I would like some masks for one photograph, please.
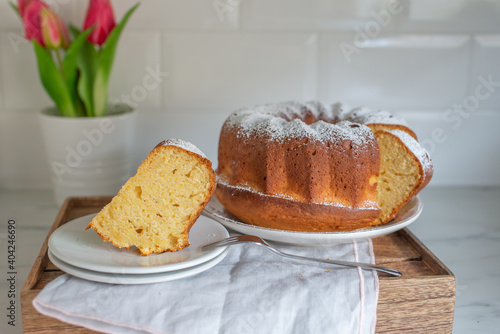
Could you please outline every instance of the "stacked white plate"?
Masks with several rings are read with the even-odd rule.
[[[168,252],[146,256],[141,256],[136,248],[130,248],[129,250],[117,248],[109,242],[105,242],[98,236],[94,230],[84,230],[95,214],[91,214],[71,221],[63,225],[53,232],[49,240],[49,258],[57,267],[71,275],[85,279],[99,282],[117,284],[148,284],[174,280],[191,276],[202,272],[211,268],[223,260],[227,253],[227,247],[221,247],[205,252],[201,252],[201,246],[229,237],[228,231],[220,224],[206,217],[200,217],[191,229],[189,236],[190,246],[177,252]]]

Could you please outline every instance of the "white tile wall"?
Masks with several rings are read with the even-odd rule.
[[[1,15],[0,24],[0,29],[10,28],[15,27],[19,27],[19,18],[11,7],[8,1],[0,1],[0,11]]]
[[[466,91],[469,72],[469,37],[465,35],[410,35],[402,34],[369,38],[357,38],[355,34],[324,34],[321,41],[320,80],[320,99],[327,101],[337,100],[346,101],[352,104],[394,109],[406,108],[419,110],[433,108],[445,108],[453,103],[462,99]]]
[[[136,142],[136,152],[135,159],[136,163],[140,163],[146,156],[158,143],[167,138],[181,138],[191,142],[201,149],[212,162],[215,168],[217,165],[217,152],[218,142],[221,125],[229,114],[223,111],[203,112],[191,112],[167,113],[159,111],[144,111],[139,114],[138,121],[139,128],[148,130],[141,133],[141,140]]]
[[[4,107],[4,99],[5,101],[4,95],[4,91],[1,87],[3,87],[3,84],[1,76],[0,79],[0,114]],[[3,70],[1,70],[3,61],[2,62],[3,56],[1,51],[4,47],[3,39],[3,35],[1,32],[0,35],[0,75],[3,73]]]
[[[41,133],[36,113],[36,110],[12,111],[3,110],[0,114],[0,188],[15,188],[20,187],[25,188],[30,186],[37,187],[49,185],[49,172],[44,156],[44,149],[41,142]]]
[[[445,32],[454,33],[458,32],[465,33],[473,32],[477,33],[486,32],[491,32],[498,33],[500,26],[500,2],[495,0],[407,0],[403,0],[402,5],[405,9],[404,15],[400,15],[399,30],[405,32],[409,31],[414,32]]]
[[[0,76],[1,88],[5,97],[4,106],[7,109],[27,109],[39,106],[47,107],[51,105],[51,100],[45,92],[40,82],[34,49],[32,45],[21,38],[22,34],[17,30],[9,30],[1,33],[1,47],[0,51],[2,54],[0,59],[1,77]]]
[[[479,104],[478,109],[498,109],[500,105],[500,34],[498,35],[479,35],[475,36],[474,41],[472,68],[470,85],[468,95],[474,96],[478,95]],[[481,90],[480,86],[486,87]],[[485,85],[485,81],[490,83]]]
[[[140,6],[136,11],[130,20],[129,28],[134,29],[152,29],[152,28],[169,30],[225,30],[236,29],[238,25],[239,10],[236,7],[233,11],[232,7],[223,7],[225,3],[234,1],[219,0],[211,1],[187,0],[149,0],[141,2]],[[126,11],[139,1],[133,0],[121,0],[113,2],[116,11],[115,13],[117,18],[121,18]],[[87,9],[87,1],[79,1],[78,4],[82,19]],[[223,6],[216,6],[217,2]]]
[[[384,17],[384,21],[387,20],[387,27],[384,23],[384,30],[389,31],[394,29],[394,14],[398,15],[402,8],[395,0],[379,0],[375,1],[369,0],[343,1],[313,0],[304,1],[274,0],[255,0],[253,1],[241,1],[242,11],[242,27],[246,29],[259,30],[271,29],[276,30],[347,30],[351,31],[356,27],[362,27],[369,22]],[[384,12],[389,14],[380,14]]]
[[[140,111],[135,158],[137,165],[157,142],[169,137],[179,137],[195,142],[216,163],[219,128],[226,117],[233,109],[271,101],[320,99],[328,103],[339,100],[358,105],[389,108],[407,118],[425,145],[432,150],[436,171],[432,184],[500,184],[500,138],[496,130],[500,123],[500,23],[500,0],[361,0],[336,2],[327,0],[148,0],[141,3],[122,36],[111,80],[110,99],[131,100]],[[20,21],[5,1],[0,1],[0,188],[48,186],[48,172],[44,164],[36,111],[51,104],[39,81],[32,46],[23,40]],[[52,5],[66,21],[81,27],[88,1],[51,0]],[[135,0],[113,1],[118,19],[134,4]]]
[[[163,82],[163,77],[156,78],[151,75],[151,71],[157,74],[158,70],[162,71],[161,46],[161,34],[157,31],[125,31],[121,37],[121,42],[116,52],[116,56],[109,87],[109,98],[111,102],[118,100],[125,103],[128,103],[137,108],[148,109],[160,109],[162,101],[162,93],[161,86]],[[130,66],[132,61],[135,66]],[[141,49],[141,53],[136,51]],[[119,69],[127,69],[126,71]]]
[[[165,106],[170,110],[224,110],[228,113],[237,108],[258,103],[262,101],[275,101],[293,99],[301,100],[314,98],[316,93],[317,40],[316,35],[296,33],[292,34],[270,33],[263,34],[257,33],[174,33],[164,35],[165,68],[171,75],[164,86]]]
[[[451,108],[443,111],[426,111],[412,112],[404,111],[397,114],[405,118],[418,136],[420,142],[430,153],[434,163],[434,174],[431,184],[435,186],[444,185],[463,185],[500,186],[500,180],[500,133],[497,129],[500,125],[500,114],[496,111],[476,111],[466,118],[454,113],[454,117],[449,117]]]

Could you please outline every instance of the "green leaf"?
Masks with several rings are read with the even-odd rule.
[[[100,53],[97,70],[94,81],[93,93],[95,113],[96,116],[103,116],[106,114],[108,99],[108,85],[111,71],[119,39],[122,32],[129,18],[139,5],[138,3],[130,9],[124,16],[120,23],[114,28],[108,36],[105,44]]]
[[[79,75],[77,84],[78,98],[80,104],[81,102],[81,108],[84,109],[84,116],[92,117],[95,116],[93,102],[93,85],[97,64],[98,54],[93,45],[86,40],[85,40],[80,51],[80,54],[78,58],[78,63]],[[81,33],[79,29],[72,25],[70,25],[70,29],[75,38],[79,37]],[[88,29],[94,29],[92,27]]]
[[[63,62],[62,67],[63,75],[67,85],[74,106],[76,107],[79,98],[77,92],[78,66],[78,59],[80,55],[80,52],[86,41],[87,36],[89,35],[92,29],[88,29],[76,37],[67,50]]]
[[[82,48],[79,60],[80,77],[78,83],[78,92],[87,112],[87,116],[91,117],[95,116],[94,105],[94,98],[93,94],[94,88],[95,74],[97,70],[98,58],[98,54],[96,50],[92,44],[86,41]]]
[[[9,6],[10,4],[11,8],[13,8],[16,13],[21,17],[19,10],[19,9],[14,3],[9,1]]]
[[[41,81],[45,89],[56,105],[63,116],[70,117],[75,117],[76,113],[74,105],[73,105],[69,91],[65,81],[62,75],[56,65],[50,53],[38,43],[35,40],[33,43],[38,62],[38,67]]]
[[[81,32],[77,27],[72,24],[69,24],[69,28],[71,32],[74,36],[75,38],[79,36],[81,33]]]
[[[84,104],[80,96],[78,87],[80,84],[81,73],[79,55],[77,63],[77,92],[75,108],[76,106],[76,112],[79,117],[83,117],[88,116],[87,109]],[[69,28],[72,33],[74,38],[76,39],[81,33],[81,32],[78,28],[71,24],[69,24]],[[91,105],[90,108],[92,107]]]
[[[75,104],[75,106],[77,117],[86,117],[87,115],[84,105],[81,99],[80,99],[78,95]]]

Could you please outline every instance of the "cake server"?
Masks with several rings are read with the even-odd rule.
[[[259,237],[251,235],[238,235],[240,236],[235,236],[202,246],[201,250],[204,252],[212,249],[218,247],[228,246],[243,243],[251,243],[264,246],[268,249],[277,254],[287,258],[311,261],[336,265],[338,266],[359,268],[367,270],[376,270],[382,272],[384,272],[397,277],[401,277],[402,275],[399,271],[383,266],[373,264],[356,262],[337,260],[323,259],[307,257],[285,253],[274,248]]]

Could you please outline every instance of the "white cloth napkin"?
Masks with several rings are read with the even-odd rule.
[[[91,282],[68,275],[62,275],[45,287],[32,303],[39,312],[66,322],[102,332],[117,333],[271,333],[375,333],[378,292],[378,276],[374,271],[357,269],[342,269],[332,266],[285,259],[260,246],[247,244],[232,245],[226,258],[215,267],[194,276],[174,281],[145,285],[119,285]],[[300,255],[315,257],[375,263],[371,240],[328,247],[305,247],[274,244],[279,250]]]

